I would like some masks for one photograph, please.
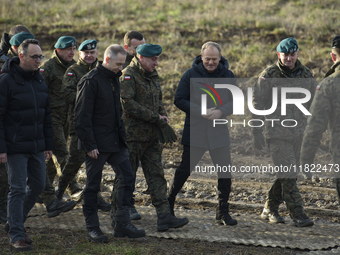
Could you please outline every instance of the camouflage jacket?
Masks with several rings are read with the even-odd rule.
[[[135,56],[128,53],[126,57],[126,60],[123,66],[123,69],[125,69],[131,62],[134,57]]]
[[[277,95],[277,106],[274,112],[265,116],[258,116],[253,114],[252,119],[260,119],[264,120],[265,134],[266,139],[275,139],[293,141],[297,139],[301,140],[307,121],[307,117],[293,104],[286,104],[286,115],[282,115],[281,110],[281,87],[295,87],[307,89],[311,92],[311,99],[302,105],[308,110],[315,93],[316,83],[313,74],[307,67],[303,66],[299,60],[297,60],[295,68],[291,70],[282,64],[279,59],[277,63],[264,70],[260,75],[258,81],[254,86],[253,99],[253,105],[256,110],[267,110],[271,108],[273,103],[273,88],[275,87],[279,88]],[[305,98],[305,95],[301,93],[287,93],[287,99]],[[253,133],[262,132],[262,127],[253,127]],[[287,121],[292,118],[295,121]],[[274,119],[276,121],[269,121]]]
[[[328,73],[328,77],[321,82],[317,87],[316,93],[311,106],[311,111],[312,115],[308,118],[308,123],[303,138],[301,153],[301,164],[309,164],[313,163],[316,151],[320,143],[323,134],[328,126],[330,134],[330,149],[332,156],[333,164],[340,164],[340,87],[340,60],[334,64]]]
[[[155,124],[158,120],[160,115],[167,115],[162,101],[162,94],[157,71],[155,70],[151,73],[146,72],[140,64],[136,56],[131,62],[129,66],[123,70],[123,74],[120,79],[121,87],[121,97],[123,109],[123,118],[126,130],[127,141],[136,141],[140,142],[145,141],[150,141],[158,139],[158,128]]]
[[[11,50],[13,49],[9,49],[7,54],[3,54],[0,58],[0,69],[1,71],[2,67],[6,60],[13,58],[15,56],[17,56],[17,54],[16,54]]]
[[[90,64],[84,62],[80,57],[76,64],[74,64],[67,69],[63,77],[63,97],[67,104],[68,104],[74,107],[77,91],[77,85],[80,80],[85,74],[97,66],[97,58],[94,63]]]
[[[67,63],[63,60],[57,55],[56,50],[54,50],[52,57],[45,62],[40,66],[40,71],[45,80],[48,87],[51,108],[55,108],[59,107],[66,106],[63,96],[62,84],[62,80],[67,68],[76,63],[74,59],[71,62]]]

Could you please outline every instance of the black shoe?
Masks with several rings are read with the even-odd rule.
[[[111,209],[111,204],[107,202],[101,197],[100,196],[97,200],[97,207],[98,209],[103,211],[106,212],[110,211]]]
[[[313,226],[314,224],[313,220],[309,219],[305,213],[303,213],[293,218],[294,224],[295,226],[300,227],[304,227]]]
[[[92,227],[94,228],[89,228],[88,231],[86,238],[89,241],[97,243],[103,243],[101,242],[107,243],[108,241],[108,240],[107,236],[103,234],[103,233],[99,227]]]
[[[24,231],[24,241],[25,243],[30,245],[32,244],[32,240],[28,234],[27,235],[25,228]],[[4,226],[4,231],[7,233],[9,233],[10,227],[9,223],[7,221],[6,224]]]
[[[170,207],[170,214],[174,216],[175,216],[174,211],[174,207],[175,199],[171,199],[169,196],[168,200]]]
[[[144,237],[146,234],[144,230],[142,229],[140,230],[135,227],[131,222],[127,223],[121,223],[117,222],[115,225],[114,230],[114,237],[124,237],[135,238]]]
[[[62,200],[64,192],[65,192],[65,190],[61,190],[58,186],[56,192],[56,197],[60,200]]]
[[[51,205],[45,207],[48,213],[48,217],[54,217],[58,215],[63,212],[67,212],[71,210],[76,206],[77,202],[75,201],[65,202],[67,201],[61,201],[57,199],[55,199],[52,203]]]
[[[2,209],[4,210],[0,210],[0,222],[1,224],[5,224],[7,221],[7,209]]]
[[[77,189],[70,194],[70,198],[75,201],[78,202],[83,199],[83,192],[85,192],[81,189]]]
[[[134,205],[130,207],[129,208],[130,220],[141,220],[141,216],[136,209]]]
[[[225,202],[219,202],[219,204],[217,208],[216,209],[216,222],[217,224],[230,225],[235,225],[237,224],[237,220],[233,219],[232,218],[229,214],[229,204]]]
[[[187,224],[190,221],[186,218],[177,218],[169,213],[167,214],[162,214],[158,216],[157,225],[157,229],[159,232],[166,231],[170,228],[179,228]]]

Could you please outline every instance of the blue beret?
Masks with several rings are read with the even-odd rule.
[[[162,47],[160,45],[156,44],[142,44],[137,47],[136,52],[141,55],[147,57],[152,57],[158,55],[160,55],[162,51]]]
[[[283,40],[282,40],[276,48],[277,52],[284,53],[293,53],[297,51],[298,51],[298,45],[295,39],[293,38],[287,38]]]
[[[82,51],[95,49],[97,45],[97,41],[93,39],[87,39],[89,40],[84,40],[86,41],[82,42],[78,49],[78,51]]]
[[[30,33],[26,32],[23,32],[13,35],[11,39],[10,40],[10,44],[13,46],[20,46],[20,45],[24,40],[29,39],[34,39],[34,35]]]
[[[76,46],[76,39],[74,37],[70,36],[63,36],[61,37],[60,37],[54,46],[57,49],[64,49],[69,47],[73,47]]]
[[[340,36],[338,35],[334,37],[333,36],[331,43],[331,47],[334,48],[340,48]]]

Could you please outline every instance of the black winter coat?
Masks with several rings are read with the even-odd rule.
[[[209,74],[204,67],[201,56],[198,56],[194,61],[191,68],[186,71],[182,77],[177,88],[175,96],[174,103],[178,108],[186,113],[183,135],[181,143],[185,145],[209,149],[214,149],[230,145],[230,139],[227,125],[217,125],[213,128],[213,121],[206,119],[201,116],[201,94],[208,94],[194,86],[196,82],[190,81],[191,78],[200,78],[202,82],[214,87],[214,84],[210,84],[210,78],[214,78],[215,83],[216,81],[224,83],[222,78],[231,78],[227,80],[229,84],[236,84],[236,80],[233,72],[228,69],[229,65],[226,59],[222,57],[216,70],[213,74]],[[224,112],[220,119],[224,119],[233,112],[232,95],[228,89],[216,89],[221,99],[223,105],[217,105],[217,108]],[[207,108],[215,107],[213,100],[207,95]]]
[[[122,109],[120,101],[120,90],[119,79],[121,72],[116,74],[102,66],[102,62],[98,62],[97,66],[85,75],[79,82],[77,86],[77,94],[75,108],[75,114],[74,121],[77,134],[86,152],[89,152],[97,148],[99,152],[116,152],[126,145],[126,138],[125,129],[122,119],[121,121]]]
[[[27,153],[36,153],[48,150],[54,150],[54,143],[53,132],[47,85],[44,80],[39,71],[31,72],[32,76],[24,76],[21,74],[30,74],[19,67],[20,60],[19,57],[14,57],[5,62],[2,70],[3,74],[0,77],[0,153],[14,154]]]

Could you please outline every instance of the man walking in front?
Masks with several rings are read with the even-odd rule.
[[[99,222],[97,210],[97,193],[99,192],[102,175],[103,165],[107,162],[112,166],[119,180],[117,204],[116,221],[114,228],[114,237],[121,237],[127,236],[131,238],[141,237],[145,236],[145,231],[136,229],[131,223],[129,215],[129,207],[132,194],[133,176],[126,143],[126,138],[124,125],[121,119],[122,111],[122,107],[120,101],[120,89],[119,78],[121,74],[122,67],[126,59],[126,50],[121,46],[116,44],[108,47],[104,54],[104,59],[103,63],[99,62],[96,67],[84,76],[78,84],[77,96],[75,107],[75,126],[77,134],[86,153],[86,170],[87,178],[84,193],[83,214],[84,212],[86,227],[88,232],[87,239],[94,242],[108,242],[107,237],[102,232],[99,226]]]
[[[24,232],[24,223],[28,216],[29,212],[36,202],[39,195],[45,187],[46,171],[45,159],[50,159],[54,148],[53,132],[47,87],[43,78],[39,72],[38,67],[43,57],[42,52],[37,40],[31,39],[27,39],[18,47],[18,57],[14,57],[6,62],[3,67],[3,74],[0,78],[0,163],[6,163],[10,191],[8,197],[8,222],[4,229],[9,232],[10,238],[10,247],[18,251],[26,251],[31,249],[32,239]]]
[[[301,64],[298,59],[299,55],[299,50],[297,42],[294,38],[288,38],[281,41],[277,47],[277,53],[278,59],[276,63],[263,71],[254,87],[253,98],[253,102],[255,110],[261,110],[270,109],[273,101],[272,94],[273,88],[291,87],[292,88],[301,87],[310,91],[312,99],[314,95],[316,84],[313,75],[309,69]],[[267,141],[272,159],[275,166],[290,166],[294,165],[298,167],[300,164],[300,151],[303,133],[307,122],[307,119],[303,112],[293,104],[287,104],[286,109],[287,115],[281,115],[281,102],[278,102],[276,110],[272,113],[264,117],[269,120],[276,120],[274,124],[270,121],[265,121],[265,137]],[[267,198],[261,218],[267,220],[271,223],[285,223],[284,218],[278,214],[279,205],[285,201],[291,217],[297,227],[304,227],[311,226],[315,223],[305,215],[302,199],[296,183],[296,173],[286,173],[282,172],[277,174],[277,177],[267,194]],[[257,150],[262,150],[265,145],[265,141],[262,131],[262,127],[253,127],[253,145]],[[279,124],[285,119],[297,121],[296,127],[286,127]],[[288,99],[296,99],[301,97],[301,93],[287,93]],[[309,108],[311,101],[310,99],[308,103],[303,104],[305,108]],[[253,119],[259,119],[260,117],[253,115]],[[279,94],[278,100],[282,101]]]

